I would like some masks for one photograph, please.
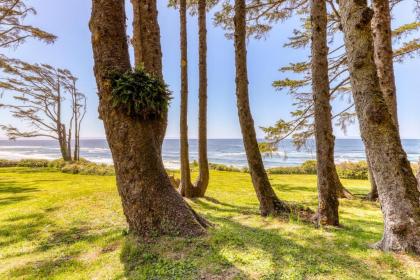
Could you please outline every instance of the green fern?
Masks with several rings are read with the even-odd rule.
[[[166,86],[160,79],[153,76],[144,71],[142,68],[137,68],[123,73],[111,73],[110,77],[112,89],[112,98],[111,102],[113,108],[121,110],[131,117],[135,118],[139,118],[143,120],[150,120],[162,118],[168,110],[169,103],[171,99],[171,93]]]

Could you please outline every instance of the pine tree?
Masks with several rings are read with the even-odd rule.
[[[327,24],[327,12],[325,0],[313,0],[311,1],[312,51],[312,59],[311,64],[313,100],[314,106],[314,131],[316,143],[317,165],[318,195],[318,211],[316,217],[318,225],[328,225],[339,226],[338,208],[339,204],[337,196],[337,173],[334,161],[334,139],[331,120],[331,115],[330,94],[328,68]]]
[[[270,215],[274,215],[290,211],[289,207],[282,201],[278,199],[268,179],[259,149],[253,120],[250,109],[248,91],[248,85],[246,39],[246,8],[244,0],[235,0],[234,30],[235,57],[236,69],[236,87],[237,105],[240,124],[246,153],[249,167],[254,188],[256,192],[260,205],[261,215],[265,216]]]

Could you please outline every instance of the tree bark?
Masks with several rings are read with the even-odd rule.
[[[56,123],[58,138],[61,153],[64,161],[71,161],[71,154],[69,158],[69,156],[67,147],[66,130],[64,126],[61,121],[61,108],[62,104],[61,91],[60,77],[58,75],[57,77],[57,118]]]
[[[199,160],[198,158],[199,166],[199,177],[198,177],[194,187],[194,192],[197,197],[204,197],[209,183],[209,171],[207,149],[207,40],[206,17],[206,0],[198,0],[198,14],[199,36],[199,125],[198,146]]]
[[[341,15],[353,94],[362,138],[363,139],[378,189],[379,199],[384,217],[384,231],[382,240],[374,247],[387,251],[412,251],[420,255],[420,193],[417,187],[417,182],[402,146],[398,131],[386,104],[385,99],[380,87],[376,66],[374,60],[374,50],[371,26],[372,10],[368,8],[366,0],[340,0],[340,11]]]
[[[193,197],[193,187],[191,182],[191,178],[189,160],[188,133],[188,69],[187,46],[187,30],[186,7],[186,0],[180,0],[180,5],[179,9],[180,13],[180,39],[181,59],[180,63],[181,71],[181,91],[180,114],[180,151],[181,173],[181,183],[179,187],[181,195],[187,197]]]
[[[162,65],[162,55],[160,37],[160,28],[158,22],[158,11],[156,5],[156,0],[131,0],[133,8],[133,38],[132,42],[134,47],[135,61],[136,67],[143,67],[150,73],[155,76],[160,78],[163,82]],[[163,121],[156,122],[153,126],[155,127],[157,140],[160,144],[158,148],[160,149],[159,152],[161,155],[161,149],[166,131],[167,123],[167,115],[165,115]]]
[[[388,0],[372,0],[372,7],[374,12],[372,20],[372,24],[375,59],[380,87],[384,96],[385,101],[394,123],[397,128],[399,127],[398,123],[397,106],[396,89],[393,64],[392,34],[390,9]]]
[[[155,126],[165,124],[164,120],[145,121],[128,116],[123,110],[113,107],[111,103],[111,83],[109,79],[109,71],[127,72],[131,67],[129,57],[125,25],[126,18],[124,0],[93,0],[92,13],[90,24],[90,29],[92,33],[92,43],[95,65],[94,69],[99,93],[99,114],[104,123],[107,138],[114,161],[118,190],[122,200],[123,210],[129,226],[130,231],[137,235],[146,237],[165,234],[171,235],[192,236],[204,234],[207,223],[190,208],[172,186],[164,168],[162,159],[160,154],[163,135],[156,135],[164,130]],[[156,50],[147,50],[155,55],[160,52]],[[151,30],[157,28],[152,26],[145,26]],[[146,68],[146,72],[152,70]]]
[[[366,197],[367,200],[374,201],[378,200],[378,191],[377,186],[372,170],[371,164],[368,157],[367,152],[366,154],[366,158],[368,166],[368,175],[371,186],[371,190],[367,196]]]
[[[330,100],[330,92],[328,70],[327,22],[327,13],[325,0],[311,0],[311,7],[312,39],[312,72],[312,85],[314,104],[315,136],[316,142],[317,166],[318,194],[318,211],[316,215],[318,225],[329,225],[338,226],[339,222],[338,209],[339,203],[337,195],[339,191],[337,182],[338,178],[334,161],[334,139],[332,127],[332,118]]]
[[[267,174],[265,170],[259,149],[253,120],[249,103],[248,89],[248,85],[246,39],[246,24],[245,20],[246,14],[246,6],[244,0],[235,0],[235,11],[234,22],[235,28],[234,35],[235,51],[236,73],[236,88],[237,104],[239,120],[249,167],[253,185],[260,203],[260,211],[262,216],[273,215],[291,211],[285,203],[278,199],[270,184]]]
[[[383,0],[372,0],[372,6],[374,13],[372,20],[373,39],[375,56],[374,56],[378,74],[379,82],[386,104],[396,127],[399,128],[397,112],[397,106],[396,89],[393,65],[392,34],[389,1]],[[374,201],[378,199],[377,185],[374,180],[370,165],[368,160],[369,171],[371,184],[371,192],[367,195],[367,199]]]

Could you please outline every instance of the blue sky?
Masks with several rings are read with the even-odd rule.
[[[102,122],[98,119],[97,106],[96,85],[92,70],[93,62],[88,25],[91,9],[91,0],[31,0],[27,2],[38,10],[38,15],[28,18],[27,22],[38,26],[58,36],[58,41],[52,45],[46,45],[37,41],[29,41],[15,50],[7,52],[9,56],[17,57],[30,62],[48,63],[58,67],[67,68],[79,77],[79,87],[88,97],[88,112],[81,137],[104,137]],[[248,44],[248,63],[250,86],[250,100],[256,126],[268,126],[280,118],[289,118],[289,113],[292,109],[293,100],[286,94],[277,92],[271,86],[272,81],[285,76],[277,70],[289,62],[302,60],[305,56],[305,52],[282,47],[292,30],[299,25],[293,20],[277,25],[270,33],[266,40],[250,40]],[[233,42],[225,38],[223,30],[213,25],[209,14],[208,19],[208,96],[208,120],[209,138],[237,138],[241,137],[236,108],[235,91]],[[179,94],[180,84],[179,55],[179,26],[178,11],[166,7],[167,1],[158,0],[163,52],[164,76],[174,95],[169,114],[168,138],[177,138],[179,134]],[[420,59],[415,58],[402,64],[396,64],[400,129],[403,138],[420,138],[420,106]],[[197,129],[198,101],[197,97],[198,85],[198,52],[197,17],[188,17],[189,75],[189,136],[196,139]],[[394,16],[399,19],[396,25],[413,20],[412,3],[404,3],[396,10]],[[349,127],[346,135],[337,128],[334,132],[338,138],[358,138],[359,134],[357,124]],[[9,115],[1,111],[1,123],[17,123]],[[127,25],[129,34],[131,33],[131,15],[129,12]],[[258,137],[264,136],[258,129]],[[5,136],[0,131],[0,138]]]

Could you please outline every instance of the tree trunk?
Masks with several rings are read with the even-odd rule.
[[[366,197],[367,200],[374,201],[378,200],[378,194],[377,185],[373,175],[371,164],[368,157],[367,152],[366,154],[366,158],[368,166],[368,175],[371,186],[371,190],[369,194]]]
[[[384,97],[387,106],[395,125],[398,129],[399,125],[398,123],[396,90],[393,63],[392,36],[391,21],[389,1],[381,0],[373,0],[372,5],[374,13],[372,20],[372,26],[374,43],[375,61],[377,69],[380,87]],[[373,201],[377,200],[378,198],[377,186],[374,180],[369,161],[368,162],[369,171],[371,186],[371,192],[367,195],[367,199]]]
[[[61,154],[64,161],[71,161],[71,155],[69,156],[67,143],[66,130],[64,125],[58,120],[57,126],[58,134],[58,138],[60,149]]]
[[[336,171],[335,172],[334,177],[336,177],[337,194],[338,198],[353,199],[354,197],[354,196],[348,189],[343,186]]]
[[[164,120],[144,121],[129,116],[122,110],[111,105],[111,83],[109,79],[109,71],[125,72],[130,70],[130,65],[125,25],[126,18],[124,0],[93,0],[92,13],[90,24],[95,65],[94,69],[99,93],[99,114],[104,123],[107,138],[114,161],[118,190],[122,200],[123,210],[129,226],[130,231],[139,236],[150,236],[166,234],[172,235],[193,236],[205,233],[205,227],[207,223],[190,208],[172,186],[164,168],[162,159],[160,154],[163,135],[155,135],[165,130],[156,125],[165,125]],[[153,30],[157,27],[147,25],[148,30]],[[160,52],[156,50],[147,50],[155,54]],[[146,68],[146,71],[154,72]]]
[[[209,183],[209,171],[207,151],[207,41],[206,18],[206,0],[198,0],[198,13],[199,35],[199,127],[198,146],[199,160],[198,158],[199,166],[199,177],[198,177],[194,187],[194,194],[198,197],[204,197]]]
[[[62,102],[61,93],[61,89],[60,78],[61,77],[57,76],[57,118],[56,123],[58,138],[61,154],[63,158],[64,161],[71,161],[71,156],[69,157],[67,148],[67,144],[66,133],[65,128],[61,121],[61,100]]]
[[[388,0],[372,0],[372,7],[374,12],[372,20],[372,24],[375,59],[380,87],[384,96],[385,101],[394,123],[397,128],[399,127],[398,123],[397,106],[396,89],[393,64],[392,34],[390,9]]]
[[[181,92],[180,115],[180,151],[181,173],[181,178],[180,191],[181,195],[188,197],[193,197],[193,187],[191,182],[191,178],[189,160],[188,133],[188,69],[187,46],[187,30],[186,7],[186,0],[180,0],[180,39],[181,59],[180,63],[181,69]]]
[[[71,128],[72,124],[70,124],[69,127],[67,139],[67,153],[69,156],[70,158],[72,155],[71,145],[72,139],[72,130]]]
[[[253,185],[260,203],[260,211],[263,216],[279,214],[283,212],[290,212],[289,208],[285,203],[278,199],[270,184],[267,174],[265,170],[259,149],[253,120],[250,109],[248,91],[248,85],[246,39],[246,24],[245,20],[246,14],[245,0],[235,0],[235,14],[234,18],[235,30],[234,35],[235,51],[236,73],[236,90],[238,114],[247,158]]]
[[[340,8],[351,81],[357,116],[359,120],[361,135],[363,139],[378,189],[379,199],[384,217],[384,231],[382,240],[376,244],[377,248],[388,251],[413,251],[420,254],[420,193],[417,187],[417,181],[411,169],[407,156],[402,147],[397,128],[388,109],[380,87],[376,66],[374,60],[373,38],[370,24],[373,13],[367,6],[367,1],[359,0],[340,0]]]
[[[325,0],[311,0],[311,7],[312,37],[312,83],[314,106],[315,133],[317,157],[318,202],[317,223],[320,225],[328,225],[339,226],[339,221],[338,210],[339,202],[337,197],[338,191],[337,179],[338,178],[334,161],[334,139],[332,127],[332,118],[330,100],[330,94],[328,70],[327,22],[327,13]]]
[[[133,42],[135,58],[135,63],[136,67],[143,67],[151,74],[163,80],[162,69],[162,55],[160,37],[160,30],[158,22],[158,11],[156,7],[156,0],[131,0],[133,8],[134,17],[133,18]],[[162,121],[161,119],[153,125],[156,131],[155,134],[159,143],[159,154],[161,154],[161,149],[166,131],[167,123],[167,115],[165,115]]]

